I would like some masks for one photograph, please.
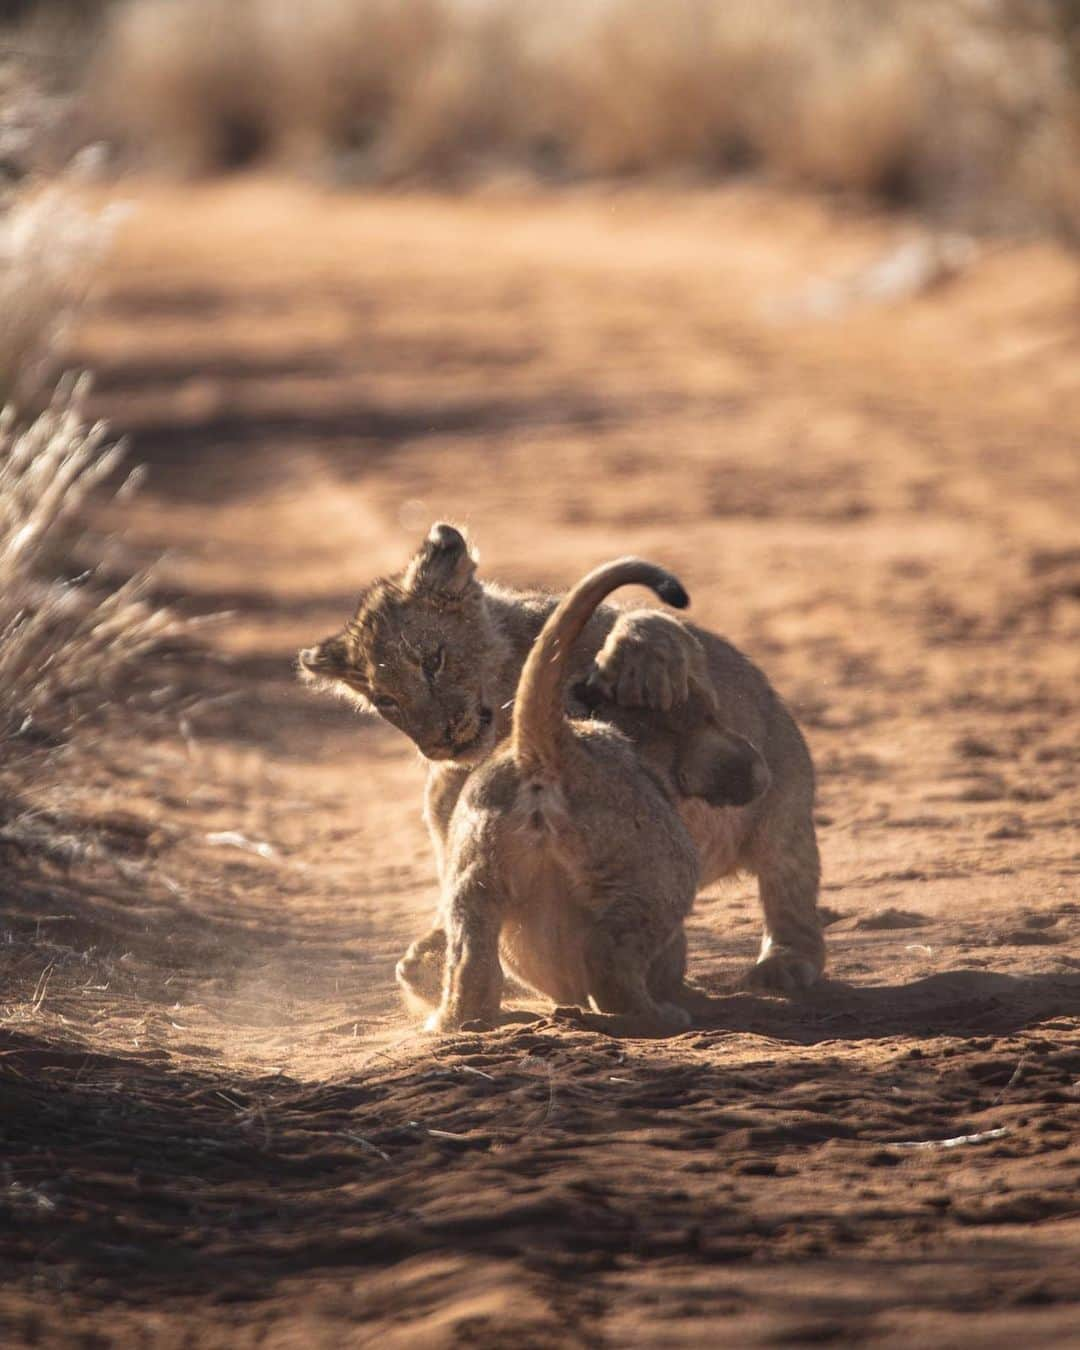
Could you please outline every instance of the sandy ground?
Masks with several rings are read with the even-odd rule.
[[[347,198],[253,180],[224,186],[137,189],[96,312],[77,337],[78,358],[99,372],[94,409],[132,437],[148,481],[124,519],[132,562],[169,550],[162,586],[191,612],[231,611],[210,639],[224,660],[201,676],[213,701],[179,733],[144,742],[122,734],[71,757],[48,859],[8,845],[0,948],[4,1343],[92,1346],[423,1346],[1080,1345],[1080,907],[1077,882],[1077,639],[1080,634],[1080,272],[1044,245],[989,249],[955,279],[889,304],[864,303],[859,281],[910,229],[756,191],[522,199]],[[798,1003],[751,996],[737,987],[760,934],[753,882],[736,880],[703,895],[692,922],[692,969],[724,1002],[722,1019],[666,1041],[619,1042],[550,1025],[433,1040],[419,1035],[397,1004],[392,964],[434,907],[433,867],[419,813],[423,765],[397,734],[297,687],[291,653],[339,624],[364,580],[403,559],[434,518],[469,524],[489,576],[561,587],[604,558],[633,549],[676,568],[694,595],[694,617],[724,632],[762,664],[799,715],[818,763],[830,980]],[[840,313],[807,317],[822,280],[839,281]]]

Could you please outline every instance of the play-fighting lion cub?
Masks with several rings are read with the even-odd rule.
[[[675,806],[680,790],[705,794],[716,804],[745,804],[768,781],[762,760],[756,782],[749,782],[745,761],[702,708],[691,734],[635,745],[615,727],[591,720],[569,720],[564,711],[571,650],[594,611],[608,593],[625,584],[645,584],[677,609],[689,603],[684,590],[670,572],[632,557],[597,568],[575,587],[548,618],[528,656],[516,691],[510,739],[475,770],[455,804],[447,832],[440,919],[447,940],[441,1003],[427,1022],[430,1030],[454,1030],[473,1022],[492,1025],[499,1016],[504,970],[557,1003],[596,1008],[606,1029],[623,1034],[661,1035],[687,1026],[691,1020],[682,1003],[685,918],[691,909],[700,879],[697,852]]]
[[[658,610],[619,611],[604,604],[592,615],[570,653],[569,710],[616,726],[638,747],[686,745],[685,719],[692,716],[695,691],[712,700],[716,723],[731,735],[730,753],[748,742],[766,763],[771,783],[762,794],[748,793],[744,806],[720,805],[680,784],[679,812],[697,848],[701,886],[741,869],[756,874],[765,922],[763,942],[749,981],[758,987],[789,992],[813,983],[824,966],[824,946],[816,905],[820,869],[813,821],[814,777],[809,751],[793,718],[762,672],[723,638]],[[316,686],[345,694],[407,735],[429,762],[425,810],[441,878],[444,868],[450,819],[472,773],[510,733],[513,698],[526,658],[558,598],[542,591],[515,591],[478,578],[474,556],[460,530],[437,523],[404,568],[365,586],[352,617],[341,630],[300,654],[301,673]],[[414,943],[397,967],[406,994],[430,1006],[439,1002],[447,937],[439,923]]]

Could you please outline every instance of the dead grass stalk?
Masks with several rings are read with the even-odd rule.
[[[74,576],[70,575],[73,526],[84,512],[90,495],[116,473],[125,453],[123,445],[109,442],[105,426],[88,424],[84,409],[88,380],[63,379],[50,406],[29,424],[20,424],[9,408],[0,419],[0,735],[6,738],[68,735],[75,725],[119,697],[148,653],[185,636],[190,625],[152,601],[150,575],[144,571],[117,585],[108,578],[105,558]]]

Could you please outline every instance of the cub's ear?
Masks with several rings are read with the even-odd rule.
[[[455,596],[463,594],[474,581],[476,562],[462,533],[448,523],[436,523],[407,568],[404,577],[404,590],[416,594],[427,592]]]
[[[745,738],[712,725],[706,725],[680,753],[676,773],[679,789],[683,795],[702,797],[715,806],[745,806],[760,797],[769,787],[771,776],[764,759],[758,750]]]
[[[325,639],[314,647],[303,649],[298,653],[298,662],[302,678],[310,679],[331,680],[339,678],[345,673],[348,663],[347,651],[343,637],[338,634]]]

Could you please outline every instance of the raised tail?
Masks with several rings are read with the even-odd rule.
[[[547,620],[530,651],[519,680],[513,714],[512,743],[515,761],[522,774],[556,780],[561,770],[561,748],[566,732],[564,707],[570,652],[595,610],[610,592],[630,583],[648,586],[665,602],[680,610],[689,604],[689,596],[675,576],[663,568],[632,556],[602,565],[587,575],[566,595]]]

